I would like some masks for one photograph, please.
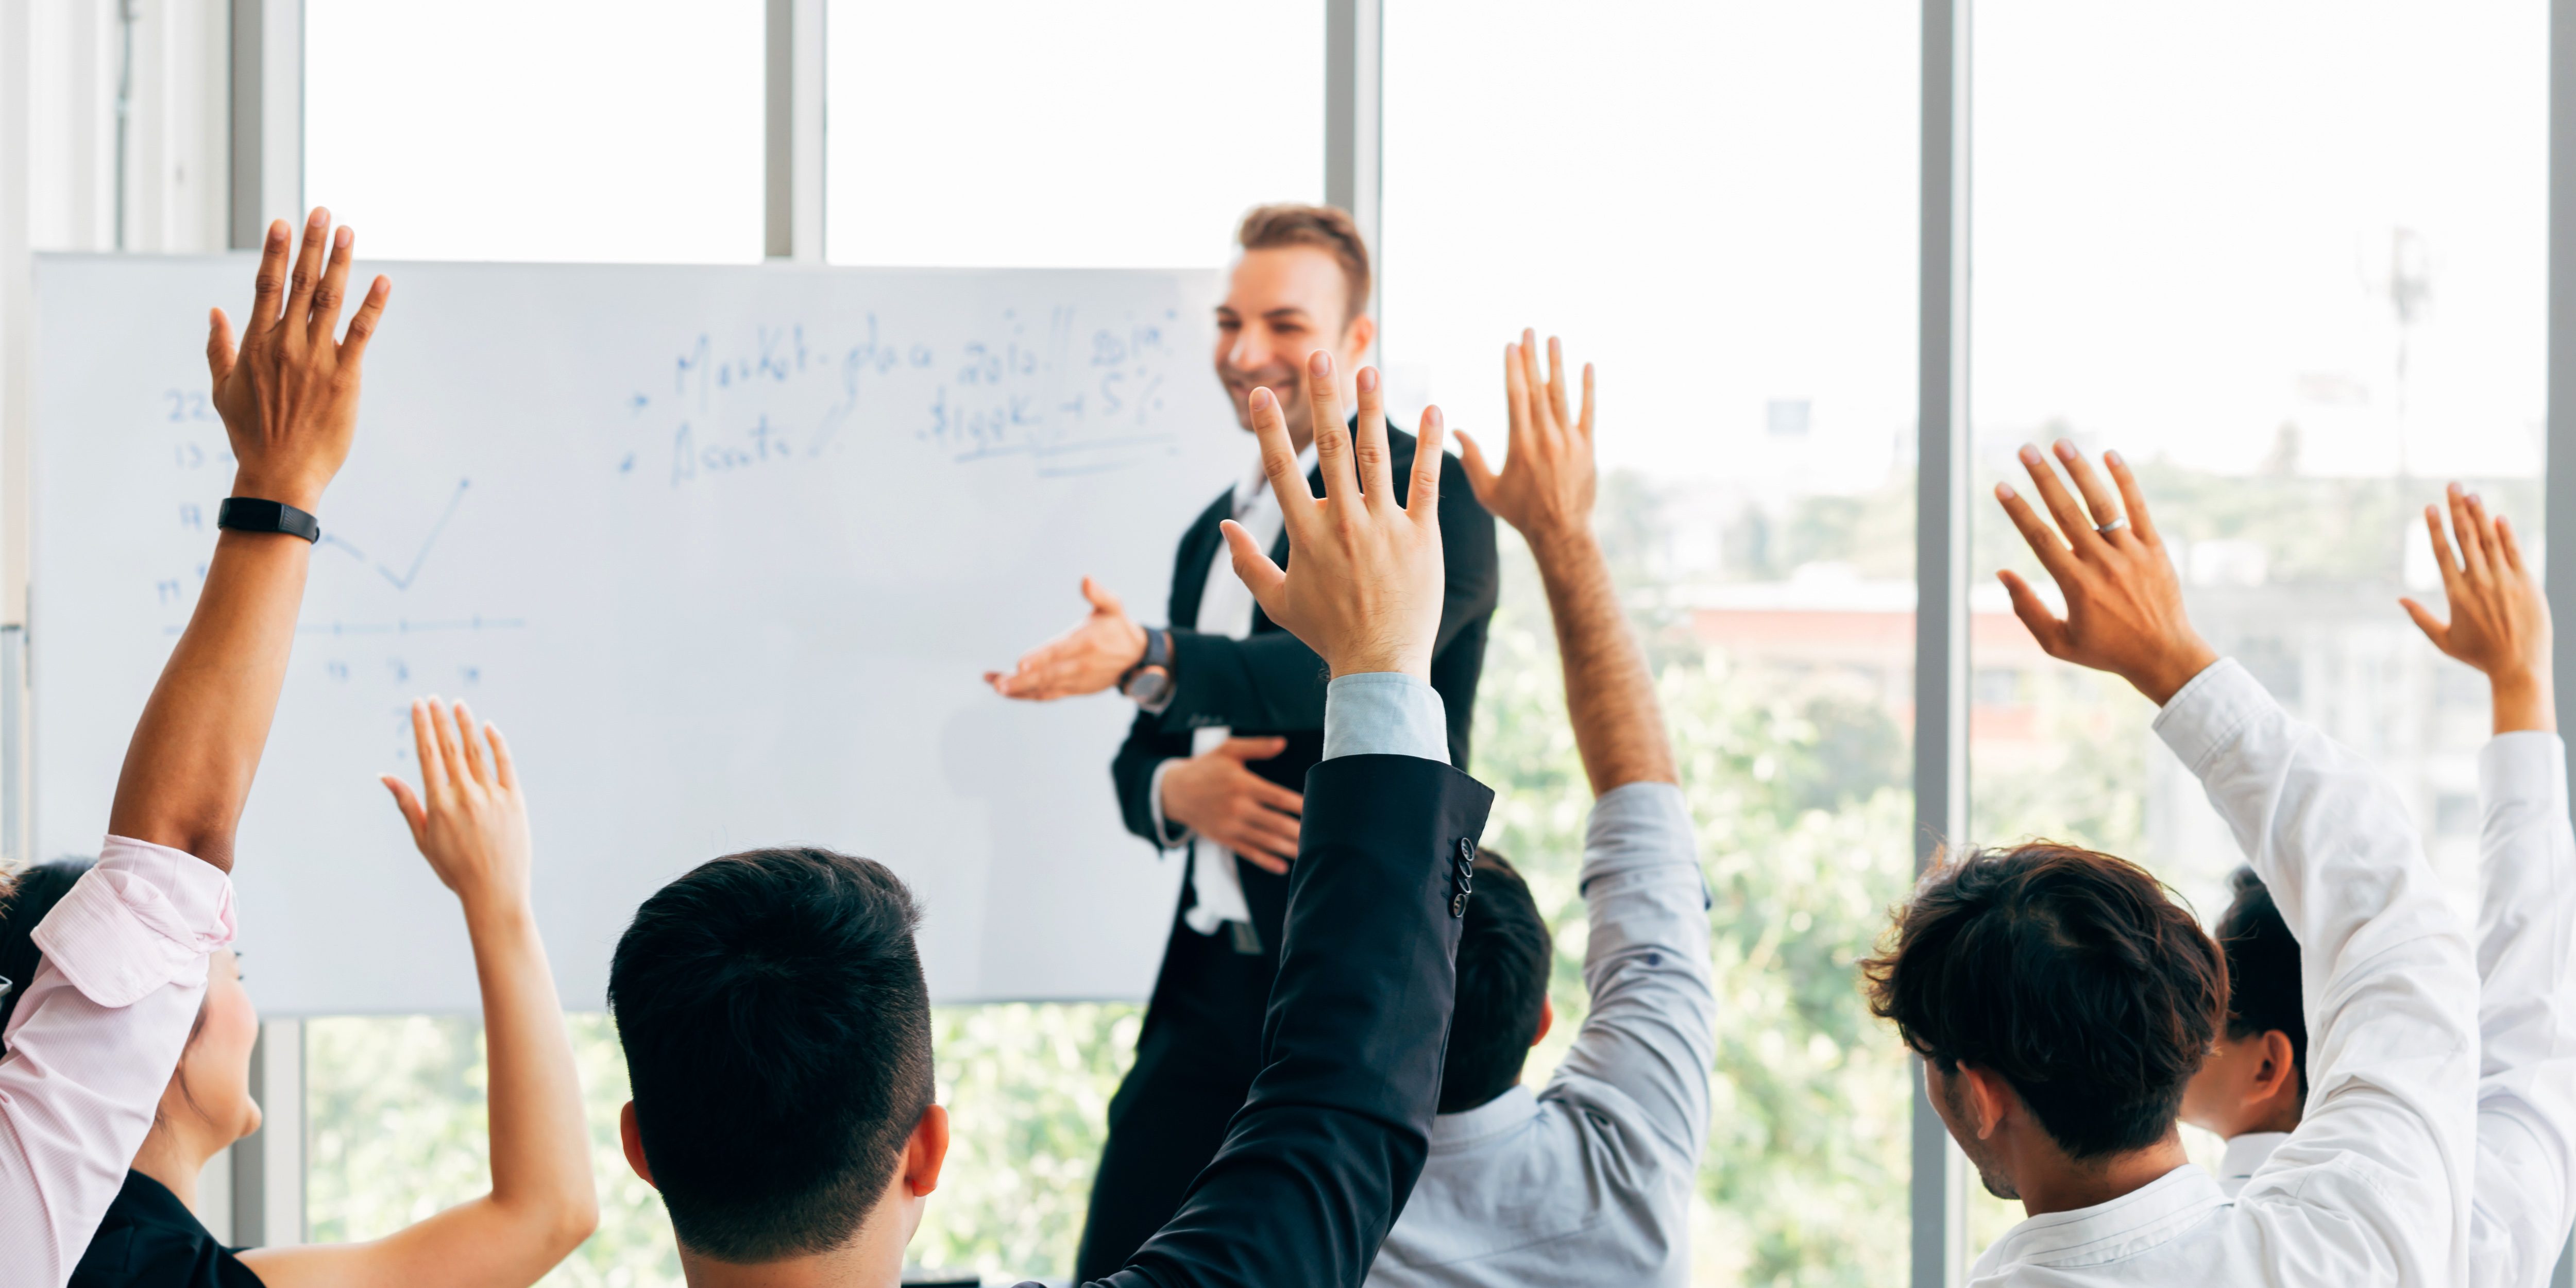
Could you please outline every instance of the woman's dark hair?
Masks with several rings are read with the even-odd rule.
[[[2218,938],[2225,956],[2230,989],[2226,1033],[2232,1039],[2252,1038],[2268,1031],[2281,1031],[2290,1043],[2299,1094],[2303,1102],[2307,1091],[2305,1063],[2307,1048],[2298,942],[2284,921],[2267,887],[2249,866],[2240,866],[2230,877],[2232,902],[2219,921]]]
[[[95,861],[84,858],[63,858],[29,866],[15,874],[0,892],[0,976],[12,985],[0,1002],[0,1032],[4,1032],[19,1000],[31,984],[42,956],[32,938],[33,931]]]
[[[1537,1033],[1546,997],[1553,952],[1552,937],[1524,880],[1502,855],[1489,849],[1479,852],[1474,865],[1474,892],[1466,906],[1456,958],[1456,998],[1436,1112],[1453,1113],[1478,1107],[1500,1095],[1518,1081]]]
[[[2100,1159],[2148,1147],[2172,1129],[2185,1086],[2208,1054],[2228,1001],[2227,962],[2193,917],[2151,874],[2125,859],[2043,840],[2002,851],[1973,851],[1934,865],[1895,916],[1893,945],[1860,963],[1872,1011],[1896,1022],[1906,1044],[1949,1074],[1968,1064],[2001,1074],[2070,1158]]]

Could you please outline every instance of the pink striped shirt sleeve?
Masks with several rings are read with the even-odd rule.
[[[62,1288],[127,1174],[202,1003],[210,952],[231,942],[234,930],[231,884],[225,872],[175,849],[110,835],[95,866],[67,893],[33,934],[44,962],[24,989],[0,1044],[0,1265],[0,1288]]]

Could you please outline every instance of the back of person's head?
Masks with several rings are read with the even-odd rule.
[[[2229,987],[2226,1033],[2231,1040],[2251,1039],[2269,1031],[2281,1031],[2288,1039],[2297,1076],[2297,1093],[2304,1100],[2307,1088],[2305,1062],[2307,1039],[2304,1020],[2299,944],[2284,921],[2267,887],[2249,866],[2240,866],[2229,878],[2233,900],[2219,922],[2218,939],[2224,953]]]
[[[667,885],[645,902],[615,948],[608,997],[625,1051],[641,1148],[683,1246],[717,1261],[755,1263],[830,1251],[853,1237],[892,1182],[912,1132],[934,1100],[930,1007],[913,935],[920,915],[907,887],[880,863],[818,849],[786,848],[739,853],[708,862]]]
[[[1237,242],[1245,252],[1306,245],[1329,253],[1341,269],[1346,286],[1344,325],[1364,315],[1373,286],[1369,252],[1356,223],[1347,212],[1329,206],[1284,203],[1259,206],[1248,212],[1238,230]]]
[[[18,1002],[31,983],[43,956],[31,936],[45,917],[93,865],[93,859],[65,858],[31,865],[14,874],[0,889],[0,978],[11,982],[5,996],[0,996],[0,1032],[4,1032]]]
[[[1861,963],[1873,1013],[1895,1021],[1907,1044],[1950,1076],[1964,1064],[1989,1070],[2007,1081],[2061,1150],[2076,1161],[2097,1160],[2151,1146],[2173,1129],[2185,1087],[2211,1047],[2227,998],[2227,964],[2194,918],[2146,871],[2116,856],[2039,841],[2005,850],[1971,851],[1936,864],[1897,913],[1894,945]]]
[[[1519,1081],[1529,1050],[1539,1034],[1552,962],[1552,937],[1524,880],[1503,856],[1487,849],[1477,856],[1456,957],[1456,1000],[1437,1106],[1438,1113],[1455,1113],[1490,1102]]]

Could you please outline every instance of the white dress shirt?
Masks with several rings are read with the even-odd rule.
[[[2285,712],[2236,662],[2222,659],[2185,686],[2156,718],[2156,731],[2198,779],[2267,887],[2299,944],[2309,1034],[2309,1097],[2303,1121],[2231,1201],[2211,1176],[2190,1163],[2115,1201],[2023,1220],[1978,1258],[1972,1285],[2462,1285],[2469,1277],[2470,1188],[2477,1133],[2477,977],[2467,931],[2449,908],[2401,799],[2366,761]]]
[[[2556,734],[2528,731],[2498,735],[2482,750],[2479,763],[2482,812],[2476,957],[2480,977],[2477,1154],[2473,1190],[2470,1284],[2478,1288],[2535,1288],[2548,1282],[2576,1216],[2569,1177],[2576,1131],[2576,969],[2576,830],[2571,830],[2564,745]],[[2248,1133],[2227,1141],[2227,1172],[2250,1175],[2288,1134]]]
[[[1589,820],[1579,888],[1587,902],[1590,936],[1584,968],[1591,1007],[1567,1057],[1541,1092],[1517,1085],[1480,1107],[1436,1117],[1425,1167],[1369,1273],[1373,1287],[1578,1284],[1683,1285],[1690,1281],[1688,1212],[1710,1114],[1708,1074],[1714,1058],[1715,1004],[1705,892],[1691,823],[1679,788],[1641,781],[1602,794]]]
[[[1249,943],[1250,916],[1232,851],[1205,837],[1188,837],[1194,900],[1183,920],[1200,935],[1214,935],[1230,923],[1241,927],[1242,942]],[[1220,544],[1210,561],[1194,627],[1201,632],[1239,640],[1249,637],[1258,605],[1249,588],[1234,571],[1227,546]],[[1248,475],[1237,480],[1232,492],[1232,517],[1260,549],[1268,552],[1284,529],[1284,512],[1257,456]],[[1149,782],[1149,808],[1160,841],[1176,846],[1183,838],[1173,836],[1162,814],[1162,777],[1176,761],[1168,759],[1156,765]],[[1192,730],[1192,756],[1204,755],[1232,737],[1231,727],[1213,724]],[[1313,468],[1317,453],[1311,444],[1297,459],[1300,478]]]
[[[110,835],[95,866],[72,887],[33,933],[43,960],[11,1015],[0,1056],[0,1288],[62,1288],[127,1176],[197,1015],[207,983],[208,956],[233,939],[232,892],[227,874],[181,851]]]
[[[2289,1132],[2263,1131],[2243,1133],[2226,1139],[2217,1180],[2223,1194],[2230,1199],[2234,1198],[2279,1145],[2289,1138]]]

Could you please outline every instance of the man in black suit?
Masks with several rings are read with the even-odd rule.
[[[1442,604],[1442,527],[1425,492],[1442,491],[1437,473],[1411,480],[1417,509],[1394,505],[1385,432],[1365,376],[1361,430],[1345,432],[1329,396],[1321,398],[1325,506],[1306,498],[1275,398],[1261,392],[1252,407],[1300,557],[1283,572],[1239,529],[1229,529],[1230,565],[1277,621],[1314,645],[1330,676],[1324,757],[1303,782],[1313,799],[1294,868],[1295,900],[1262,1033],[1261,1068],[1223,1141],[1166,1224],[1095,1288],[1358,1288],[1425,1162],[1455,990],[1454,957],[1491,793],[1443,761],[1448,721],[1429,679]],[[779,848],[715,858],[646,900],[616,949],[609,990],[634,1089],[620,1128],[629,1163],[665,1197],[688,1281],[697,1288],[801,1283],[897,1288],[907,1245],[940,1178],[949,1140],[946,1111],[935,1102],[928,996],[912,935],[918,909],[900,880],[878,863],[814,848]],[[1438,450],[1437,412],[1427,412],[1425,453]]]
[[[1272,990],[1303,801],[1297,790],[1322,753],[1326,674],[1317,654],[1258,608],[1223,558],[1219,524],[1232,520],[1282,565],[1290,558],[1289,534],[1263,474],[1251,468],[1182,534],[1164,629],[1136,624],[1111,593],[1085,579],[1092,614],[1072,631],[1023,657],[1014,672],[986,677],[1004,696],[1041,701],[1120,688],[1140,709],[1111,770],[1129,830],[1161,847],[1186,853],[1190,864],[1133,1067],[1109,1109],[1109,1139],[1097,1172],[1077,1272],[1086,1280],[1113,1271],[1174,1214],[1192,1180],[1215,1154],[1259,1067],[1264,1006]],[[1308,362],[1322,352],[1335,372],[1361,370],[1363,413],[1377,417],[1376,373],[1358,367],[1374,339],[1367,250],[1347,215],[1331,208],[1285,205],[1254,209],[1238,231],[1242,250],[1219,308],[1215,367],[1248,431],[1255,388],[1273,390],[1310,486],[1322,487],[1309,422],[1315,405],[1349,405],[1338,377],[1313,377]],[[1449,760],[1464,770],[1476,687],[1497,589],[1495,530],[1454,459],[1442,458],[1437,510],[1445,551],[1443,607],[1429,677],[1444,706]],[[1417,443],[1389,424],[1385,437],[1396,499],[1407,497]]]

